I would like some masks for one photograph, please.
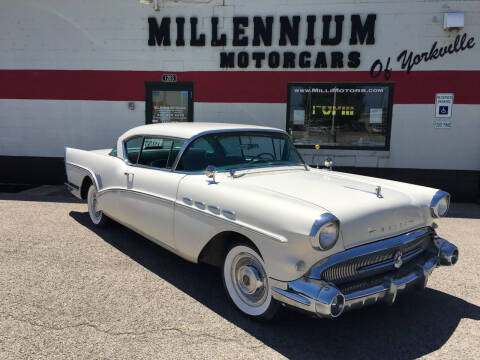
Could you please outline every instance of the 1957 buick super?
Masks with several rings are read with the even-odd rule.
[[[338,317],[343,311],[377,302],[393,303],[398,293],[408,288],[424,288],[431,273],[437,265],[454,265],[458,258],[458,248],[435,234],[434,218],[446,215],[450,199],[449,194],[439,190],[397,182],[307,167],[284,130],[264,127],[213,123],[167,123],[141,126],[128,131],[120,136],[114,149],[87,151],[66,147],[65,158],[68,186],[74,195],[88,201],[88,213],[94,225],[103,226],[111,218],[191,262],[203,262],[219,266],[227,294],[235,306],[247,316],[265,319],[271,318],[280,305],[286,305],[323,317]]]

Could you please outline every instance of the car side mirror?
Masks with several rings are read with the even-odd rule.
[[[213,165],[208,165],[205,171],[205,173],[207,177],[212,179],[214,184],[216,182],[215,179],[216,174],[217,170],[215,166]]]
[[[329,171],[331,171],[333,166],[333,159],[329,157],[329,158],[326,159],[324,163],[325,167],[328,168]]]

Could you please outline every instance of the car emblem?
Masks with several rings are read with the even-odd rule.
[[[401,251],[397,251],[394,255],[394,266],[397,270],[398,269],[402,266],[403,262],[402,255],[403,255]]]

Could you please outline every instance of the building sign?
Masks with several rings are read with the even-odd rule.
[[[450,118],[452,116],[452,112],[453,102],[454,95],[450,93],[437,93],[436,95],[435,110],[435,117],[439,118],[446,117]]]
[[[162,82],[177,82],[177,75],[175,74],[163,74],[162,77]]]
[[[400,64],[400,68],[406,71],[407,74],[411,72],[417,65],[442,58],[442,57],[451,55],[471,49],[475,46],[475,38],[465,33],[461,35],[459,33],[450,44],[439,47],[437,41],[434,42],[430,48],[424,50],[423,52],[415,53],[409,50],[404,50],[397,55],[396,62]],[[371,66],[370,71],[371,77],[376,78],[378,77],[383,73],[385,79],[389,80],[393,71],[391,63],[393,62],[389,56],[384,63],[379,59],[375,60]]]
[[[452,126],[452,121],[450,120],[436,120],[432,122],[434,123],[433,124],[434,128],[441,129],[450,129]]]
[[[148,18],[149,32],[148,45],[163,47],[184,47],[188,40],[190,47],[203,47],[207,46],[225,48],[240,48],[240,51],[230,50],[219,52],[219,68],[245,68],[249,67],[262,68],[358,68],[361,63],[361,55],[359,51],[311,51],[311,46],[321,46],[323,50],[326,46],[345,45],[375,45],[375,30],[376,14],[369,14],[365,16],[354,14],[348,18],[344,15],[335,15],[281,16],[277,17],[271,16],[236,16],[224,19],[231,24],[224,23],[224,27],[230,26],[232,33],[229,37],[219,30],[219,17],[211,17],[208,32],[198,29],[198,17],[163,17],[159,20],[155,17]],[[288,51],[277,51],[277,46],[288,48]],[[254,51],[244,51],[247,46],[254,47]],[[265,50],[275,45],[275,50],[269,51]],[[189,36],[184,35],[189,30]]]

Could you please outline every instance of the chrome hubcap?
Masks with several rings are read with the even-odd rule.
[[[241,253],[235,257],[232,263],[232,278],[235,289],[237,293],[244,302],[252,306],[259,306],[263,304],[267,295],[267,278],[263,267],[255,257],[248,253]]]

